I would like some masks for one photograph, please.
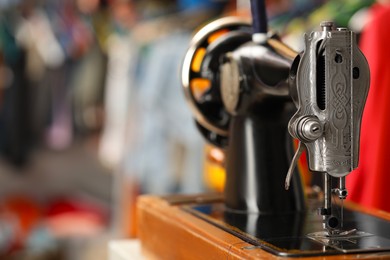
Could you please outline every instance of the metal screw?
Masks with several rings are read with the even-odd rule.
[[[331,31],[334,25],[334,23],[330,21],[324,21],[322,22],[321,22],[320,26],[321,26],[323,31]]]

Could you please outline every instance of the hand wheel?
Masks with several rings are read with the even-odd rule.
[[[217,146],[222,148],[227,145],[230,116],[226,110],[222,100],[220,88],[220,66],[224,60],[225,54],[234,50],[245,43],[251,41],[252,37],[252,28],[249,22],[243,19],[235,17],[225,17],[217,20],[209,24],[196,33],[191,42],[185,57],[182,69],[182,83],[186,98],[193,113],[196,121],[197,126],[202,134],[208,141]]]

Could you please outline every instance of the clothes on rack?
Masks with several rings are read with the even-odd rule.
[[[129,117],[129,113],[134,114],[129,111],[131,109],[130,98],[135,88],[135,82],[131,79],[135,76],[138,57],[138,50],[136,42],[129,33],[118,32],[111,35],[107,43],[108,63],[107,67],[106,88],[104,99],[105,122],[100,139],[99,152],[99,156],[104,165],[112,169],[118,169],[123,161],[126,144],[126,133]]]
[[[9,161],[18,166],[21,166],[27,162],[31,143],[30,119],[30,112],[29,97],[30,93],[29,84],[25,74],[26,64],[26,51],[18,43],[16,36],[21,17],[13,10],[4,13],[0,19],[0,47],[2,51],[4,65],[8,70],[10,78],[6,89],[3,90],[3,95],[0,112],[0,151]]]
[[[75,3],[67,1],[44,1],[38,4],[16,3],[7,5],[0,15],[2,27],[0,51],[5,55],[4,61],[7,68],[16,67],[12,74],[12,85],[4,91],[3,103],[0,108],[1,116],[0,120],[7,121],[4,127],[13,127],[16,120],[26,123],[16,131],[3,130],[2,138],[8,142],[12,139],[21,140],[19,144],[4,149],[24,149],[18,147],[27,145],[32,147],[44,144],[53,149],[66,149],[73,141],[74,135],[94,131],[101,125],[101,108],[103,101],[105,69],[106,61],[104,51],[105,39],[108,33],[109,16],[107,10],[101,8],[89,9],[85,12]],[[20,108],[7,109],[8,104],[18,104]],[[23,100],[19,102],[11,100],[17,96]],[[11,64],[20,58],[18,66]],[[20,87],[24,88],[20,95],[14,94],[19,92]],[[19,131],[26,132],[22,134],[15,134]]]
[[[112,166],[117,165],[120,172],[124,172],[127,179],[134,180],[140,184],[141,193],[165,194],[175,192],[199,192],[204,190],[203,173],[203,156],[204,142],[196,129],[193,118],[185,101],[184,94],[181,88],[180,69],[194,28],[214,15],[216,10],[189,10],[173,13],[168,5],[166,15],[144,21],[131,28],[129,33],[124,33],[123,28],[115,32],[110,40],[112,52],[109,52],[109,61],[106,96],[106,124],[101,138],[100,155],[103,161]],[[122,135],[125,128],[127,133]],[[124,122],[123,117],[128,117]]]
[[[281,11],[273,16],[270,16],[270,28],[279,32],[285,42],[294,49],[298,51],[302,50],[304,46],[302,34],[317,29],[322,21],[333,21],[337,27],[347,27],[352,16],[360,10],[371,6],[374,2],[374,0],[355,1],[353,0],[333,0],[329,1],[319,0],[313,1],[301,0],[289,1],[289,8]]]
[[[125,156],[125,171],[136,176],[140,180],[143,192],[151,192],[161,194],[172,192],[199,192],[203,189],[202,178],[202,167],[203,147],[204,143],[196,129],[190,112],[181,89],[179,73],[183,57],[187,49],[187,45],[190,39],[190,33],[185,31],[172,33],[149,44],[144,52],[138,73],[138,84],[132,93],[131,102],[133,102],[129,126],[130,136],[132,136],[131,144],[127,148]]]

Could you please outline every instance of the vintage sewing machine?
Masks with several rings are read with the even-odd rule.
[[[356,42],[354,33],[345,28],[335,28],[331,22],[322,22],[320,30],[305,35],[305,50],[298,54],[283,43],[277,36],[268,32],[264,7],[257,1],[252,1],[253,24],[238,18],[224,18],[208,24],[194,36],[183,64],[182,79],[185,93],[194,115],[199,130],[208,141],[224,150],[226,154],[225,166],[227,174],[224,198],[216,196],[184,196],[141,200],[140,221],[140,236],[146,249],[165,256],[180,258],[187,254],[191,258],[208,257],[256,258],[278,256],[320,256],[344,254],[353,259],[358,254],[366,253],[365,257],[390,256],[390,215],[385,213],[368,214],[366,210],[350,203],[342,204],[347,195],[345,177],[358,166],[360,123],[369,87],[369,70],[368,65]],[[311,174],[323,175],[323,191],[310,198],[305,196],[300,175],[295,167],[301,154],[306,149]],[[291,136],[300,141],[295,154]],[[173,240],[165,233],[176,236]]]

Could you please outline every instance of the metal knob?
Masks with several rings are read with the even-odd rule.
[[[299,119],[297,126],[296,132],[297,136],[301,141],[310,142],[314,141],[321,137],[323,133],[323,129],[321,124],[318,118],[313,116],[304,116]]]

